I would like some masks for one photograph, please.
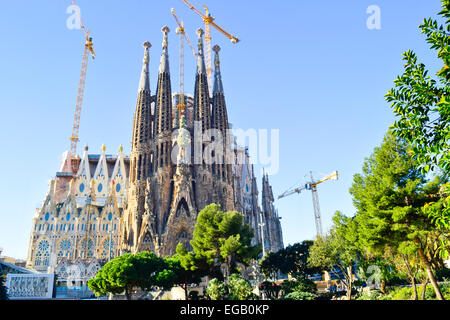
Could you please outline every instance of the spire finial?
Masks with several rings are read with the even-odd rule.
[[[162,48],[163,48],[160,62],[159,73],[169,72],[168,50],[168,34],[171,30],[166,26],[164,26],[161,30],[163,33],[163,39]]]
[[[145,49],[143,63],[143,65],[139,87],[139,91],[143,90],[147,90],[150,91],[149,69],[149,61],[150,59],[149,54],[149,50],[151,47],[151,43],[147,41],[146,41],[142,44]]]
[[[198,55],[203,55],[203,37],[204,33],[203,29],[199,28],[196,32],[198,36]]]
[[[151,47],[151,43],[147,41],[143,43],[143,47],[145,48],[144,60],[143,61],[144,63],[148,63],[149,61],[149,50]]]
[[[223,87],[220,70],[220,66],[219,53],[221,49],[220,46],[216,45],[211,49],[215,52],[215,62],[214,60],[215,69],[214,82],[213,89],[213,93],[220,92],[218,93],[223,93]]]
[[[123,153],[123,146],[122,143],[119,147],[119,153]]]
[[[199,74],[204,73],[206,73],[206,68],[204,60],[203,43],[203,37],[204,33],[203,29],[199,28],[196,32],[198,36],[198,45],[197,64],[197,71]]]
[[[163,40],[163,47],[167,47],[168,45],[168,34],[170,31],[170,29],[166,26],[165,26],[160,30],[162,31],[164,35]]]
[[[106,152],[106,148],[105,144],[102,144],[101,149],[104,154]]]

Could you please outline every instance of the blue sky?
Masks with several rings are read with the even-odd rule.
[[[388,127],[394,120],[384,96],[403,69],[401,54],[408,49],[414,49],[422,61],[433,71],[440,67],[418,27],[425,17],[434,17],[440,9],[440,0],[379,0],[317,1],[283,0],[277,1],[191,0],[198,7],[207,5],[218,24],[243,41],[235,46],[216,30],[212,31],[212,42],[221,46],[222,73],[230,122],[238,129],[280,129],[280,171],[270,177],[275,197],[304,178],[311,169],[317,177],[338,169],[341,178],[336,182],[326,182],[318,188],[324,230],[330,226],[333,213],[338,209],[351,216],[355,213],[349,191],[354,173],[360,172],[363,161],[381,141]],[[58,169],[62,152],[69,148],[83,46],[82,30],[71,30],[66,27],[68,0],[20,1],[0,1],[0,35],[2,42],[0,53],[0,136],[1,146],[0,169],[0,245],[4,250],[3,255],[26,258],[33,214],[37,205],[43,201],[50,180]],[[81,118],[79,151],[88,142],[91,153],[99,153],[102,144],[107,145],[107,153],[116,153],[120,143],[129,154],[133,116],[143,55],[142,43],[147,40],[152,43],[150,63],[151,87],[154,93],[162,39],[161,27],[167,24],[172,31],[168,36],[173,90],[178,88],[178,38],[174,32],[176,27],[169,8],[174,7],[195,44],[195,30],[202,26],[201,20],[179,0],[154,1],[78,0],[84,24],[92,31],[97,58],[89,63],[83,110]],[[276,201],[282,223],[285,245],[315,237],[315,231],[311,196],[309,192]],[[185,90],[192,93],[196,60],[186,50],[185,67]],[[365,11],[372,4],[381,8],[381,30],[369,30],[365,24],[369,16]]]

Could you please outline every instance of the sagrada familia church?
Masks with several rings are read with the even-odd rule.
[[[161,256],[174,255],[177,244],[181,243],[190,248],[189,242],[192,238],[198,212],[211,203],[219,204],[224,211],[236,210],[244,214],[246,222],[252,226],[254,231],[254,244],[264,242],[265,252],[283,249],[282,233],[279,216],[273,204],[273,193],[266,174],[262,176],[262,192],[260,205],[258,187],[253,167],[246,148],[237,146],[234,137],[225,134],[230,129],[220,69],[219,46],[214,46],[215,58],[214,86],[210,95],[203,51],[203,31],[198,29],[198,48],[194,95],[172,93],[168,51],[168,28],[164,26],[162,50],[155,94],[151,92],[149,65],[151,43],[144,43],[145,51],[134,119],[130,155],[125,155],[121,146],[116,155],[107,154],[105,145],[99,154],[92,154],[86,145],[83,155],[73,158],[66,152],[60,169],[52,180],[42,206],[36,210],[31,231],[26,267],[41,272],[55,272],[61,265],[70,261],[94,259],[105,262],[124,252],[152,251]],[[195,134],[204,137],[210,131],[222,133],[223,139],[220,147],[209,152],[207,141],[195,139]],[[219,160],[229,157],[241,160],[232,162]],[[210,136],[208,140],[217,142],[218,136]]]

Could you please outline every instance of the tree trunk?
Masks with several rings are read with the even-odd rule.
[[[384,280],[381,280],[380,287],[380,292],[383,294],[387,293],[386,292],[386,280],[382,279]]]
[[[425,300],[426,289],[428,282],[428,274],[425,278],[425,280],[422,284],[422,287],[421,300]]]
[[[188,286],[185,282],[184,286],[185,296],[185,300],[188,300]]]
[[[421,260],[424,264],[426,269],[428,278],[429,278],[430,282],[433,286],[438,300],[445,300],[441,292],[433,273],[431,266],[422,249],[419,246],[418,252]]]
[[[125,289],[125,295],[127,300],[131,300],[131,299],[127,286]]]
[[[352,278],[352,271],[351,267],[347,267],[347,300],[351,300],[352,284],[353,283]]]
[[[413,289],[413,296],[412,300],[418,300],[417,289],[416,282],[414,277],[411,277],[411,282]]]

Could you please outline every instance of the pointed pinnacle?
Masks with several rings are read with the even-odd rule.
[[[170,29],[166,26],[165,26],[160,30],[162,31],[164,35],[163,40],[163,47],[167,47],[168,45],[168,34],[170,31]]]

